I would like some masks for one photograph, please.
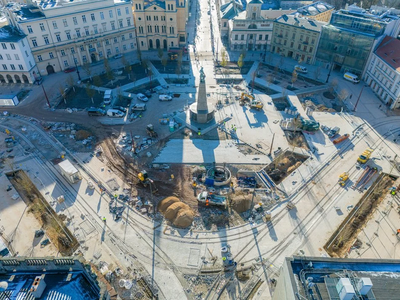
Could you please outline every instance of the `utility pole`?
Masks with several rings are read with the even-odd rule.
[[[271,144],[270,149],[269,156],[271,156],[273,146],[275,133],[273,133],[272,141]]]
[[[51,107],[48,97],[44,88],[43,83],[41,86],[45,96],[45,98],[47,102],[48,107],[51,108]]]
[[[356,103],[353,110],[355,112],[360,99],[364,88],[366,85],[363,85],[362,89],[361,90]]]

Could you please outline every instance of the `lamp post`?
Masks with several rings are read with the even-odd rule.
[[[74,56],[74,53],[72,53],[73,59],[75,66],[78,77],[78,80],[81,81],[80,73],[78,67],[77,62],[76,64],[76,60]]]
[[[327,76],[326,83],[328,83],[331,73],[331,72],[333,68],[333,57],[330,64],[329,72]]]
[[[46,100],[48,107],[51,108],[51,106],[46,92],[44,88],[43,83],[41,86]]]
[[[356,109],[362,94],[364,87],[368,86],[367,85],[363,85],[363,86],[361,90],[355,105],[353,111],[356,112]]]

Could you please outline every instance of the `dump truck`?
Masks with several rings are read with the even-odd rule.
[[[199,202],[203,204],[206,206],[214,205],[217,206],[226,206],[226,203],[227,197],[213,194],[206,191],[202,191],[197,197],[198,202]]]
[[[370,148],[367,148],[359,157],[356,161],[362,164],[366,163],[370,158],[374,150]]]
[[[349,138],[349,134],[345,134],[337,138],[332,141],[334,145],[335,144],[338,144],[345,140]]]
[[[345,172],[339,175],[339,179],[338,184],[343,187],[343,185],[344,187],[349,178],[349,176],[348,172]]]
[[[259,110],[263,109],[263,105],[261,101],[256,100],[252,100],[250,104],[250,108],[255,108],[253,109]]]

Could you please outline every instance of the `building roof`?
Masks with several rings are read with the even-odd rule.
[[[390,66],[397,71],[400,72],[400,40],[397,39],[389,36],[386,36],[382,41],[378,47],[375,52],[377,56],[378,56]]]
[[[233,18],[243,11],[241,8],[241,3],[238,3],[234,0],[231,1],[231,2],[224,4],[221,7],[221,19],[227,19],[229,20]]]
[[[16,42],[24,38],[27,35],[25,35],[17,29],[16,28],[9,25],[7,25],[0,28],[0,41],[3,42]]]
[[[46,285],[42,294],[37,299],[42,299],[53,300],[60,299],[69,300],[80,299],[95,300],[99,299],[100,291],[98,284],[92,278],[80,261],[69,257],[63,258],[34,258],[14,257],[12,258],[4,258],[0,259],[0,281],[6,281],[8,284],[7,290],[0,292],[0,299],[25,299],[30,300],[35,298],[31,291],[33,283],[37,276],[41,276]]]
[[[288,276],[278,280],[284,280],[286,297],[281,299],[294,299],[295,294],[298,298],[311,299],[310,292],[311,290],[314,294],[316,290],[320,295],[320,299],[340,299],[337,285],[339,281],[347,282],[348,287],[352,290],[365,295],[360,299],[378,300],[397,299],[400,292],[400,286],[398,283],[400,276],[400,260],[366,259],[350,259],[319,257],[301,257],[286,258],[283,268],[285,271],[280,273]]]
[[[312,4],[301,7],[297,9],[297,12],[304,16],[314,16],[332,9],[334,9],[334,7],[333,6],[323,2],[319,1]]]
[[[309,30],[316,31],[320,32],[322,27],[328,23],[324,22],[323,22],[305,18],[299,17],[295,15],[284,15],[275,20],[275,22],[279,23],[293,26],[303,28]]]
[[[252,4],[261,4],[264,2],[260,0],[252,0],[247,3]]]
[[[19,20],[22,21],[27,20],[40,18],[44,18],[46,16],[40,11],[41,10],[37,7],[25,5],[23,6],[22,6],[18,9],[14,9],[14,12]]]

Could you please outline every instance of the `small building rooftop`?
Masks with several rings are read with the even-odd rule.
[[[297,12],[306,17],[309,16],[314,16],[332,9],[334,9],[334,7],[333,6],[323,2],[319,1],[312,4],[301,7],[297,9]]]
[[[299,16],[293,15],[284,15],[275,20],[276,24],[277,23],[285,24],[309,30],[316,31],[320,32],[322,27],[328,23],[324,22],[323,22],[305,18]]]
[[[16,28],[9,25],[7,25],[0,28],[0,41],[3,42],[16,42],[24,38],[27,35],[25,35],[17,29]]]
[[[389,12],[381,13],[383,14],[374,14],[363,9],[355,5],[351,5],[346,9],[342,9],[338,11],[334,12],[334,14],[341,15],[345,15],[351,17],[363,18],[364,19],[369,20],[372,22],[376,22],[389,23],[394,20],[398,20],[399,18],[398,16],[390,14]]]
[[[400,72],[400,40],[397,39],[389,36],[386,36],[379,45],[375,52],[377,56],[378,56],[384,61],[391,67],[398,72]]]
[[[347,290],[349,294],[354,293],[354,297],[350,297],[345,299],[372,300],[376,300],[399,299],[400,291],[399,278],[400,280],[400,260],[355,259],[349,259],[318,257],[292,257],[285,260],[281,274],[286,274],[287,277],[280,277],[277,281],[285,280],[287,294],[284,299],[294,299],[294,295],[297,295],[298,299],[324,299],[337,300],[342,299],[339,294],[343,293],[343,285],[347,285]]]

